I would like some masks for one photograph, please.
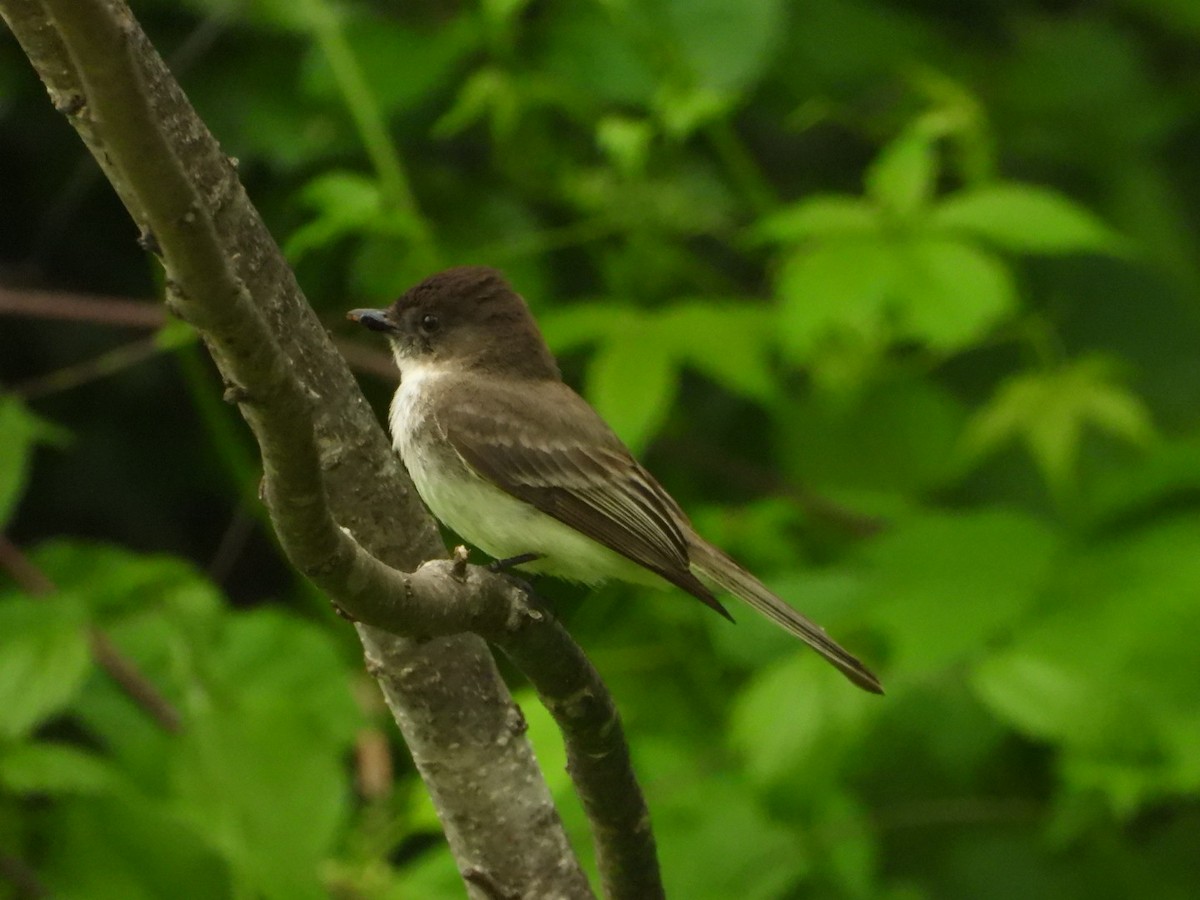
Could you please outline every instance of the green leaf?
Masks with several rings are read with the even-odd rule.
[[[209,622],[225,606],[220,592],[187,561],[163,554],[142,554],[123,548],[98,543],[59,539],[40,544],[34,551],[33,558],[42,569],[52,573],[60,591],[84,604],[89,616],[112,622],[117,616],[145,611],[169,615],[176,623],[191,620]]]
[[[1007,268],[998,258],[965,242],[932,238],[916,240],[897,239],[882,232],[876,237],[843,237],[826,239],[800,250],[787,261],[780,275],[778,289],[782,302],[783,344],[796,362],[808,362],[838,345],[881,349],[898,340],[915,340],[942,352],[953,352],[970,346],[1017,307],[1016,291]]]
[[[577,303],[549,310],[539,318],[539,326],[549,345],[555,353],[571,352],[581,346],[605,340],[611,334],[623,329],[626,323],[635,321],[642,314],[632,306],[601,301]]]
[[[565,801],[574,807],[573,812],[579,813],[572,817],[582,825],[586,821],[567,766],[567,758],[562,734],[554,718],[532,689],[514,691],[514,699],[522,711],[530,741],[534,747],[547,784],[557,803]]]
[[[521,99],[518,89],[507,72],[496,68],[484,67],[471,74],[464,83],[451,106],[431,127],[430,134],[436,138],[449,138],[459,134],[477,122],[485,119],[489,121],[493,132],[502,137],[508,136],[516,125],[521,104]]]
[[[780,440],[777,453],[781,470],[797,482],[825,490],[830,487],[892,493],[897,496],[911,496],[957,478],[962,473],[953,456],[966,418],[965,406],[950,391],[928,379],[914,376],[882,377],[858,393],[854,404],[843,403],[819,393],[789,399],[776,427]]]
[[[760,240],[784,243],[824,237],[863,236],[879,233],[881,226],[878,208],[861,198],[847,195],[815,195],[768,216],[757,225],[754,233]]]
[[[321,897],[319,867],[333,850],[333,843],[348,812],[349,794],[348,774],[343,762],[361,720],[349,691],[349,670],[339,657],[331,634],[274,611],[261,611],[232,617],[204,650],[204,690],[193,690],[178,750],[169,760],[172,791],[180,816],[226,858],[239,882],[250,892],[270,897]]]
[[[1200,436],[1182,440],[1165,440],[1149,449],[1146,456],[1133,465],[1115,471],[1091,489],[1085,499],[1091,520],[1107,524],[1120,517],[1138,517],[1152,513],[1159,506],[1171,503],[1173,497],[1181,495],[1200,496]]]
[[[873,699],[861,691],[847,690],[844,680],[811,652],[803,650],[756,674],[737,699],[731,715],[729,740],[744,760],[746,772],[754,784],[765,788],[776,787],[783,782],[819,783],[825,778],[836,778],[843,768],[845,748],[857,740],[865,725]]]
[[[9,791],[19,794],[48,794],[53,795],[102,793],[112,789],[118,782],[117,775],[101,757],[65,744],[30,742],[0,748],[0,783]]]
[[[643,109],[648,107],[657,82],[651,62],[643,48],[625,28],[614,27],[615,12],[598,3],[578,6],[556,6],[546,11],[548,20],[541,45],[544,49],[537,60],[538,68],[553,84],[563,85],[594,103],[621,104]]]
[[[382,895],[389,900],[405,900],[409,898],[425,898],[429,900],[459,900],[463,893],[463,879],[457,863],[448,846],[442,844],[405,863],[395,875],[392,890]],[[440,824],[430,834],[423,836],[427,841],[432,834],[439,833]]]
[[[215,635],[206,660],[214,688],[236,695],[239,706],[275,706],[284,697],[304,697],[304,704],[291,712],[303,726],[310,744],[321,741],[340,747],[350,742],[361,723],[361,717],[350,693],[348,679],[353,671],[341,657],[333,633],[277,610],[263,609],[226,619],[221,634]]]
[[[908,129],[889,144],[872,164],[866,175],[866,185],[869,195],[882,207],[901,220],[908,220],[927,205],[932,197],[938,173],[935,139],[927,129],[913,126]]]
[[[644,120],[621,116],[607,116],[598,123],[596,129],[596,139],[598,145],[621,173],[628,176],[641,174],[645,171],[654,135],[652,127]]]
[[[1085,411],[1089,423],[1101,430],[1135,445],[1146,446],[1154,439],[1155,432],[1148,410],[1139,397],[1122,386],[1108,382],[1093,385],[1093,389],[1088,396]]]
[[[931,223],[934,227],[969,235],[1014,252],[1052,255],[1079,252],[1118,253],[1124,250],[1126,242],[1093,214],[1063,195],[1042,187],[1013,183],[1001,183],[975,188],[950,196],[940,203],[933,212]]]
[[[480,29],[476,20],[468,15],[461,15],[419,28],[391,16],[365,15],[348,22],[342,29],[362,73],[364,86],[369,85],[372,96],[367,100],[389,115],[405,112],[419,106],[449,84],[457,68],[480,44]],[[336,76],[321,45],[314,43],[306,61],[301,83],[306,92],[323,103],[344,102]]]
[[[305,206],[318,212],[316,218],[294,231],[285,242],[285,252],[292,261],[299,261],[311,250],[327,246],[342,237],[367,231],[376,227],[383,217],[384,202],[379,184],[373,179],[353,172],[336,171],[323,174],[309,182],[301,191],[301,199]]]
[[[1019,440],[1026,445],[1050,486],[1060,488],[1072,482],[1084,428],[1089,425],[1135,445],[1145,445],[1154,437],[1154,429],[1147,411],[1139,398],[1117,382],[1117,375],[1110,361],[1099,357],[1087,357],[1051,371],[1026,373],[1014,377],[1001,386],[991,401],[977,413],[964,435],[963,447],[969,461],[974,461],[986,456],[1010,441]]]
[[[678,356],[723,387],[751,399],[766,402],[777,390],[770,362],[770,350],[773,342],[771,331],[775,316],[772,310],[761,305],[744,302],[740,304],[695,300],[676,303],[657,315],[656,333],[661,334],[675,349]]]
[[[186,896],[204,900],[239,896],[230,883],[229,868],[189,829],[159,803],[129,789],[67,798],[42,811],[50,838],[39,852],[39,874],[50,874],[55,896],[96,900],[143,900],[179,896],[182,884]]]
[[[666,83],[655,95],[654,109],[664,132],[678,141],[683,141],[705,126],[718,121],[727,116],[736,99],[735,95],[703,87],[686,87],[673,83]]]
[[[740,0],[736,4],[718,0],[663,0],[664,28],[657,36],[658,40],[675,45],[678,51],[674,56],[688,73],[687,81],[713,91],[725,93],[743,91],[759,79],[779,46],[785,33],[786,4],[781,0]]]
[[[900,267],[900,257],[891,245],[882,241],[865,239],[827,241],[791,257],[780,274],[777,290],[781,303],[782,344],[794,360],[800,362],[807,361],[821,344],[832,339],[849,336],[880,347],[886,344],[888,335],[886,309],[888,301],[893,294]]]
[[[1078,670],[1069,659],[1056,659],[1011,652],[998,655],[982,663],[976,671],[973,683],[982,700],[996,712],[1025,733],[1038,738],[1061,737],[1065,728],[1071,728],[1073,740],[1085,743],[1100,741],[1120,727],[1119,697],[1098,695],[1087,674]]]
[[[765,900],[794,895],[797,884],[812,871],[816,861],[807,835],[773,815],[769,799],[756,792],[739,771],[713,771],[694,744],[645,735],[631,746],[641,782],[647,788],[649,805],[655,810],[655,833],[664,836],[660,849],[663,877],[668,897],[721,899],[735,896],[747,900]],[[712,810],[721,809],[721,816],[712,816]]]
[[[629,323],[625,330],[606,341],[589,363],[586,380],[586,393],[593,406],[636,455],[645,448],[667,417],[678,385],[678,366],[657,330],[644,321]]]
[[[0,396],[0,526],[4,525],[12,515],[23,492],[28,478],[32,450],[36,442],[36,431],[22,405],[14,398]]]
[[[39,545],[32,555],[39,567],[52,574],[60,591],[45,607],[67,602],[76,605],[101,626],[121,651],[170,702],[183,712],[183,699],[197,692],[197,667],[204,667],[205,647],[221,634],[219,626],[228,612],[220,592],[186,561],[164,555],[136,553],[126,549],[79,541],[58,540]],[[163,780],[164,761],[171,751],[173,738],[165,732],[109,678],[88,678],[71,705],[71,714],[131,781],[143,787]]]
[[[493,23],[499,25],[508,23],[518,18],[519,14],[528,6],[531,0],[482,0],[481,7],[486,17]]]
[[[347,810],[348,787],[345,769],[338,754],[310,746],[295,716],[281,703],[248,710],[228,707],[191,719],[178,752],[170,759],[179,814],[226,859],[239,882],[248,890],[265,897],[317,898],[326,896],[319,886],[318,866],[332,850],[332,840]]]
[[[71,702],[89,672],[90,660],[82,605],[65,596],[58,596],[47,601],[15,597],[0,600],[0,740],[17,738],[28,733],[41,722],[61,711]]]
[[[887,531],[866,547],[864,553],[869,597],[863,601],[872,621],[879,623],[892,648],[892,663],[899,677],[935,673],[963,660],[982,654],[991,640],[1007,634],[1026,616],[1045,587],[1058,547],[1057,535],[1033,517],[1014,513],[988,510],[971,513],[949,514],[929,513],[893,522]]]
[[[39,443],[48,441],[61,442],[66,434],[61,430],[28,411],[17,398],[0,394],[0,528],[4,525],[12,515],[23,493],[28,477],[33,448]]]
[[[188,0],[189,4],[200,6],[206,14],[235,15],[246,23],[265,30],[274,29],[285,31],[306,31],[311,27],[314,7],[325,6],[325,0],[306,0],[300,3],[293,0],[249,0],[249,2],[232,4],[222,0]]]
[[[1200,524],[1191,513],[1152,521],[1148,527],[1077,550],[1058,565],[1051,595],[1058,600],[1037,621],[1025,623],[1008,644],[978,666],[971,681],[980,698],[1001,718],[1028,736],[1060,746],[1074,764],[1074,776],[1088,781],[1088,787],[1106,792],[1115,809],[1125,812],[1165,791],[1195,790],[1200,780],[1195,754],[1200,747],[1200,712],[1195,704],[1196,664],[1195,635],[1200,628],[1200,554]],[[1098,763],[1126,773],[1110,781],[1096,780]]]
[[[846,791],[831,791],[823,798],[825,802],[821,804],[818,831],[827,835],[818,852],[822,855],[841,888],[840,896],[861,898],[879,896],[880,892],[876,885],[878,876],[880,847],[872,812],[857,796]]]
[[[953,351],[967,348],[988,332],[995,324],[1014,311],[1017,305],[1016,290],[1007,267],[996,257],[969,244],[949,240],[925,239],[914,243],[905,254],[905,264],[898,288],[904,297],[898,312],[900,320],[896,330],[901,334],[921,341],[940,351]]]

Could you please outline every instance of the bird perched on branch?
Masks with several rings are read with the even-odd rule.
[[[883,693],[879,680],[863,664],[724,553],[697,534],[682,509],[634,457],[589,404],[565,384],[525,302],[494,268],[468,266],[437,273],[411,288],[386,310],[351,310],[348,318],[387,336],[402,377],[389,414],[393,442],[425,504],[438,519],[497,560],[511,560],[527,569],[586,583],[615,580],[681,588],[727,618],[731,618],[714,593],[718,588],[735,596],[812,647],[855,684],[870,692]]]

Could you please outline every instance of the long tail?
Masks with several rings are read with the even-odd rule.
[[[720,550],[695,537],[688,548],[692,571],[742,600],[771,620],[812,647],[856,685],[869,692],[882,694],[883,690],[879,680],[868,668],[829,637],[821,627],[799,613],[769,590],[753,576]]]

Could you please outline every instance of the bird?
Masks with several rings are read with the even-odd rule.
[[[440,522],[492,557],[529,571],[592,585],[613,580],[658,587],[677,586],[732,622],[716,591],[730,593],[814,649],[859,688],[882,695],[881,681],[862,663],[720,549],[699,535],[678,503],[637,460],[597,412],[565,382],[527,304],[498,270],[484,266],[458,266],[432,275],[407,290],[387,309],[352,309],[346,317],[387,338],[401,377],[387,416],[393,442],[423,502]]]

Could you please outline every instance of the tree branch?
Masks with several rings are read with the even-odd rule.
[[[592,819],[605,889],[611,897],[650,898],[662,896],[648,814],[632,773],[617,713],[593,668],[559,625],[515,582],[457,562],[418,563],[444,554],[436,533],[367,405],[237,181],[232,163],[222,155],[124,5],[114,0],[0,0],[0,9],[48,87],[52,98],[80,132],[169,273],[167,306],[197,327],[227,382],[227,398],[237,403],[261,446],[264,468],[264,497],[287,557],[357,621],[369,661],[430,789],[471,896],[578,897],[590,895],[524,737],[522,722],[481,640],[459,632],[474,631],[500,644],[531,681],[565,732],[571,771]],[[512,853],[512,835],[522,835],[521,853]]]

